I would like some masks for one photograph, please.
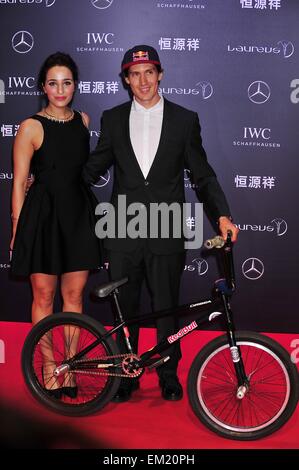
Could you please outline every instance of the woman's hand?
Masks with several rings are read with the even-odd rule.
[[[9,247],[9,261],[11,261],[12,257],[13,250],[15,238],[15,234],[14,234],[11,239],[11,241]]]

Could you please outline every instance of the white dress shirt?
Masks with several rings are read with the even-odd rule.
[[[163,97],[160,97],[160,101],[152,107],[148,109],[139,104],[134,98],[132,103],[129,120],[130,136],[131,141],[134,152],[145,179],[149,172],[157,151],[160,139],[162,126],[163,116],[164,101]]]

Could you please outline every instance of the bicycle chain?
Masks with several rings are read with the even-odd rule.
[[[143,370],[142,367],[140,370],[134,373],[128,374],[123,374],[110,372],[90,371],[77,370],[75,369],[71,371],[77,374],[83,374],[105,376],[123,377],[128,378],[128,377],[133,378],[138,377],[142,374]],[[139,359],[137,356],[130,354],[120,354],[118,355],[108,356],[104,356],[93,358],[88,359],[90,358],[76,360],[76,363],[89,362],[94,362],[94,361],[113,358],[114,359],[119,358],[123,358],[123,359],[135,357]]]

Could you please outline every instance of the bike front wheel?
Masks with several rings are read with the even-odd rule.
[[[45,406],[58,413],[71,416],[85,416],[100,410],[112,399],[118,389],[120,382],[120,378],[114,375],[118,360],[119,350],[112,337],[104,338],[106,330],[99,322],[88,316],[76,313],[59,313],[48,316],[33,327],[25,341],[22,352],[22,370],[25,381],[32,395]],[[71,368],[59,376],[55,376],[54,371],[71,360],[74,355],[79,353],[99,339],[102,339],[96,346],[92,347],[79,359],[73,362]]]
[[[208,343],[198,354],[193,361],[188,378],[188,390],[189,400],[193,410],[202,423],[218,434],[229,439],[244,440],[254,440],[270,435],[286,423],[293,413],[297,405],[299,392],[297,368],[292,362],[287,351],[275,341],[258,333],[246,332],[240,332],[235,335],[241,354],[249,386],[243,398],[237,398],[238,383],[230,349],[226,335],[221,336]]]

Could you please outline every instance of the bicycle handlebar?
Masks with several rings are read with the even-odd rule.
[[[215,237],[211,239],[207,239],[204,243],[205,248],[209,249],[218,248],[218,249],[223,247],[225,243],[225,240],[220,236],[215,236]]]
[[[233,257],[232,248],[233,244],[231,240],[232,232],[228,231],[226,240],[222,237],[218,235],[211,239],[206,240],[204,243],[205,248],[210,249],[216,248],[218,249],[223,248],[223,253],[224,259],[223,259],[225,275],[229,288],[233,291],[235,290],[235,275]]]
[[[227,241],[226,239],[225,241],[223,237],[218,235],[210,239],[207,239],[204,243],[205,248],[210,249],[216,248],[218,249],[223,247],[224,245],[231,246],[232,242],[231,241],[232,232],[228,230],[227,235]]]

